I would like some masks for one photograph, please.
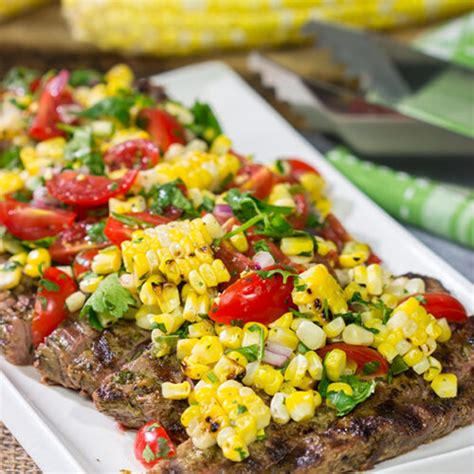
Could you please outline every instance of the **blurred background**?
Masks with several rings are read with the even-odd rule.
[[[473,0],[74,0],[0,0],[0,67],[2,76],[12,67],[25,66],[44,71],[54,68],[95,68],[104,71],[118,62],[128,62],[139,78],[208,59],[223,60],[240,74],[314,144],[345,175],[469,279],[474,281],[474,178],[472,162],[474,158],[474,17]],[[340,24],[352,29],[339,29]]]

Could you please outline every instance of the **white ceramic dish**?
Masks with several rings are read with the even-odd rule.
[[[376,252],[383,257],[388,267],[395,273],[413,271],[436,276],[472,310],[472,288],[469,282],[419,242],[336,171],[287,123],[231,70],[222,63],[210,62],[188,67],[157,76],[156,80],[165,85],[171,96],[190,104],[196,97],[212,104],[225,129],[234,141],[234,148],[243,153],[254,153],[257,160],[268,161],[280,156],[295,156],[302,157],[317,166],[330,184],[336,212],[354,235],[372,243]],[[36,372],[32,367],[20,368],[9,365],[2,357],[1,406],[2,419],[43,471],[50,473],[82,472],[93,473],[117,473],[122,469],[141,470],[133,455],[133,432],[121,432],[112,420],[97,412],[91,402],[66,389],[42,385]],[[473,470],[473,452],[471,448],[474,430],[471,426],[457,431],[442,439],[378,466],[376,471],[413,473],[432,472],[446,472],[467,473]]]

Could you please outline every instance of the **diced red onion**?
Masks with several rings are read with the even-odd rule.
[[[288,359],[290,357],[274,352],[272,352],[267,349],[266,349],[264,354],[263,361],[273,366],[278,367],[282,367]]]
[[[272,352],[289,357],[292,353],[291,349],[281,344],[274,342],[268,342],[266,345],[266,349]]]
[[[258,251],[252,258],[253,262],[257,264],[260,268],[260,269],[265,268],[274,264],[275,262],[274,258],[273,257],[269,252],[265,251]]]
[[[221,223],[222,223],[229,219],[233,217],[232,207],[226,204],[217,204],[214,209],[213,213],[217,220]]]
[[[82,107],[77,104],[64,104],[66,105],[61,105],[57,107],[57,111],[62,122],[67,124],[71,124],[77,120],[77,113],[81,111]]]

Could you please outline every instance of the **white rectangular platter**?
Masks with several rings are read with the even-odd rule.
[[[227,134],[233,139],[234,149],[241,153],[252,153],[258,161],[267,162],[283,156],[298,156],[315,165],[327,179],[331,189],[330,193],[335,205],[335,211],[353,235],[371,243],[394,274],[412,271],[437,277],[472,310],[472,285],[447,264],[425,247],[371,201],[335,170],[286,122],[237,75],[222,63],[208,62],[169,72],[156,77],[156,81],[165,85],[170,96],[187,104],[197,99],[211,103]],[[97,412],[91,402],[82,398],[78,394],[59,387],[48,387],[40,383],[38,375],[32,367],[17,368],[1,359],[2,372],[0,405],[2,419],[43,471],[50,473],[118,473],[121,469],[142,470],[133,457],[133,432],[121,432],[112,420]],[[380,465],[375,470],[381,472],[399,473],[446,472],[467,473],[473,470],[472,442],[474,438],[474,429],[470,427],[457,431],[442,439]]]

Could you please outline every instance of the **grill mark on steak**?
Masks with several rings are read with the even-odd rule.
[[[125,365],[117,372],[108,376],[93,394],[93,399],[98,410],[112,417],[123,426],[131,428],[138,428],[148,421],[160,420],[174,442],[180,442],[187,438],[180,421],[180,415],[187,405],[185,401],[180,402],[164,399],[161,395],[161,382],[168,381],[175,383],[181,382],[185,379],[176,356],[159,358],[154,357],[150,348],[133,361]]]
[[[10,363],[17,365],[29,365],[33,360],[33,346],[31,324],[35,299],[36,288],[33,280],[27,277],[23,277],[20,285],[13,289],[0,292],[0,351]]]
[[[61,324],[36,350],[34,365],[40,372],[45,382],[59,385],[79,391],[84,395],[90,396],[104,378],[130,360],[145,347],[149,340],[149,332],[138,328],[135,323],[124,320],[118,321],[115,325],[100,332],[90,327],[86,321],[71,319]]]

